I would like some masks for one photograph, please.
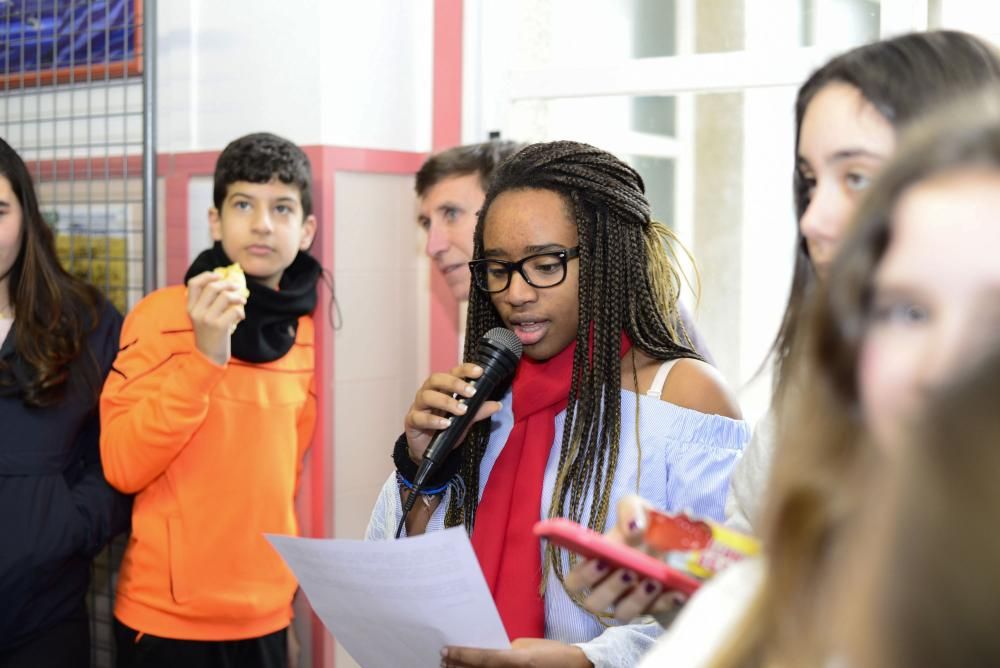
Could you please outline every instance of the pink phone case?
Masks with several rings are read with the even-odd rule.
[[[676,570],[664,562],[629,546],[613,542],[602,535],[567,519],[557,518],[537,522],[534,526],[534,534],[548,540],[552,543],[590,559],[601,559],[615,567],[632,570],[642,578],[652,579],[662,584],[666,590],[677,591],[687,595],[693,594],[702,584],[698,579]]]

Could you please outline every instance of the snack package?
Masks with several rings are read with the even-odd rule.
[[[245,274],[238,262],[227,266],[215,268],[212,272],[218,275],[224,280],[232,284],[240,289],[240,293],[244,298],[248,298],[250,294],[247,284]],[[230,332],[231,336],[234,333],[239,323],[232,325]]]
[[[694,518],[684,514],[674,514],[651,509],[647,515],[647,528],[644,535],[645,542],[653,549],[664,554],[665,561],[674,568],[702,580],[707,580],[734,563],[760,553],[760,543],[756,538],[732,530],[712,521]]]

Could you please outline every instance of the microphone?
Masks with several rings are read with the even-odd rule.
[[[499,388],[504,387],[510,382],[522,354],[522,343],[508,328],[496,327],[485,333],[478,342],[473,362],[483,369],[483,374],[479,379],[469,382],[476,388],[476,392],[470,399],[453,395],[468,407],[464,414],[452,416],[450,425],[434,436],[424,453],[413,484],[417,488],[422,487],[430,476],[442,463],[463,435],[481,406]]]
[[[435,434],[424,453],[416,474],[411,491],[402,510],[402,516],[397,527],[396,538],[400,536],[408,513],[412,508],[418,495],[434,471],[438,469],[465,433],[482,404],[511,381],[522,354],[522,344],[513,332],[502,327],[496,327],[485,333],[478,342],[472,362],[483,368],[483,375],[469,383],[476,388],[476,393],[469,398],[452,395],[468,407],[464,414],[451,416],[451,425]]]

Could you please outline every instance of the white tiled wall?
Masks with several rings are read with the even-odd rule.
[[[392,444],[401,431],[404,413],[427,372],[427,322],[428,264],[421,251],[421,232],[415,222],[412,176],[337,173],[334,184],[335,214],[335,270],[336,290],[343,323],[335,338],[335,445],[334,474],[335,534],[339,537],[362,537],[374,496],[391,469],[390,457]]]
[[[391,446],[401,431],[404,414],[427,371],[428,263],[422,253],[422,232],[416,224],[412,176],[379,175],[341,172],[334,176],[335,246],[335,282],[343,323],[335,335],[334,487],[334,536],[341,538],[362,538],[376,494],[391,471]],[[335,661],[338,668],[356,665],[338,644]]]

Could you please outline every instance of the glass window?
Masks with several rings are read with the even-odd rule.
[[[757,377],[781,320],[790,284],[796,226],[791,189],[794,143],[794,103],[797,87],[811,71],[836,53],[902,30],[930,24],[975,30],[980,25],[1000,26],[1000,9],[974,0],[576,0],[513,0],[503,3],[483,3],[478,9],[484,43],[478,54],[489,84],[479,107],[487,112],[480,122],[508,137],[529,141],[571,139],[591,143],[622,157],[642,173],[655,216],[671,225],[696,258],[701,277],[701,303],[695,310],[691,293],[685,297],[720,369],[740,392],[745,413],[754,420],[770,402],[770,381],[767,368]]]

